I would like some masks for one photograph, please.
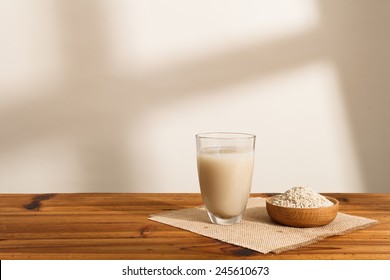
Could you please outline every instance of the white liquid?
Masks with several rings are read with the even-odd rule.
[[[251,187],[254,159],[254,152],[243,152],[237,149],[225,148],[208,148],[200,151],[197,156],[199,181],[203,200],[208,210],[215,215],[220,217],[226,219],[240,215],[245,209],[248,199]]]

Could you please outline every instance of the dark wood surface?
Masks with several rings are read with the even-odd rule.
[[[199,194],[151,194],[87,193],[83,194],[0,194],[0,259],[117,259],[385,259],[390,260],[390,194],[325,194],[340,200],[340,211],[349,214],[363,216],[381,221],[377,225],[342,236],[329,237],[317,243],[279,254],[263,254],[149,220],[149,215],[169,210],[200,206],[202,202]],[[253,194],[252,196],[268,197],[268,194]]]

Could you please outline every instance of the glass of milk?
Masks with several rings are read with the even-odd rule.
[[[240,222],[242,216],[245,210],[251,189],[254,161],[255,139],[255,135],[242,133],[216,132],[196,134],[198,174],[202,198],[207,210],[207,212],[212,223],[223,225],[231,225]]]

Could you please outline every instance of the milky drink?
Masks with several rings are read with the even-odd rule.
[[[204,148],[199,151],[197,155],[199,181],[203,200],[209,212],[221,218],[226,219],[240,215],[245,210],[251,187],[254,159],[254,151],[249,152],[233,148]]]

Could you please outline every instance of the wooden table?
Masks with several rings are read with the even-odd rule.
[[[263,254],[152,221],[147,219],[149,215],[164,211],[198,206],[202,204],[200,194],[106,194],[89,193],[85,194],[0,194],[0,259],[114,259],[385,259],[390,260],[390,194],[326,194],[339,199],[341,212],[379,220],[380,224],[345,235],[330,237],[317,243],[279,254]],[[255,194],[254,196],[270,196],[263,194]]]

